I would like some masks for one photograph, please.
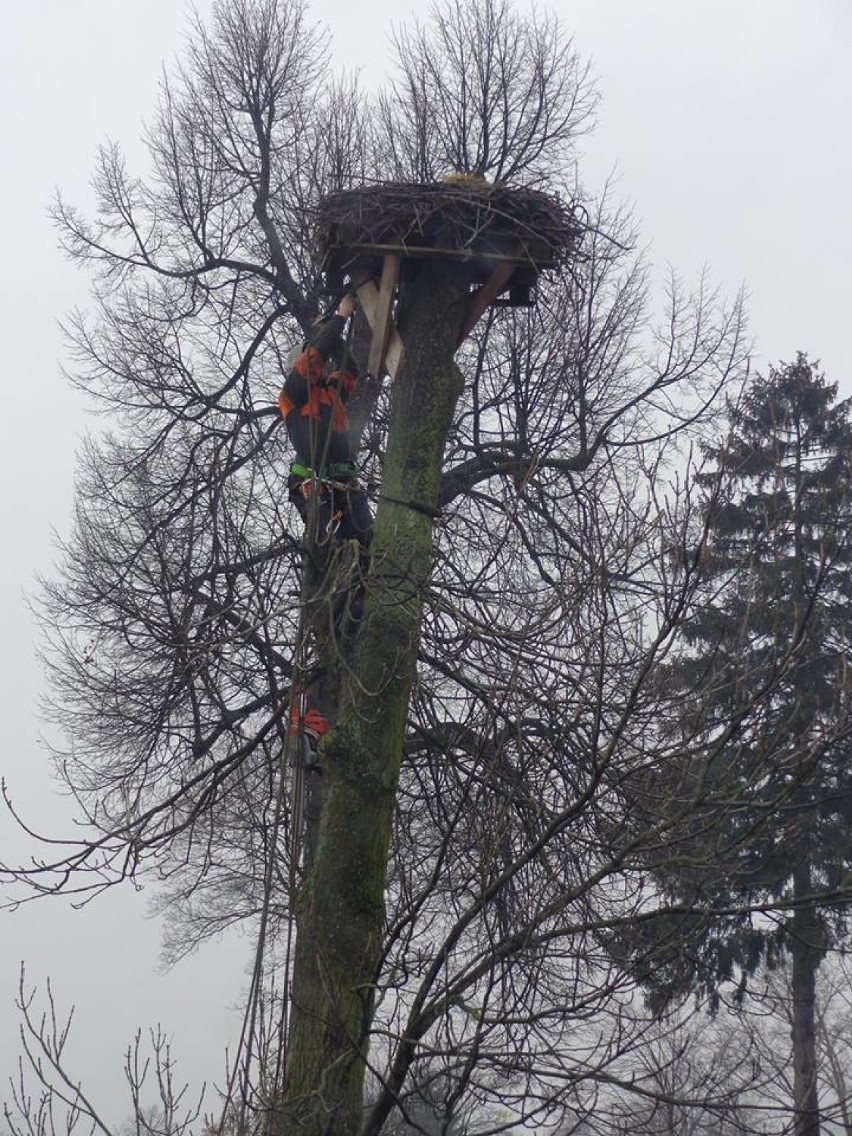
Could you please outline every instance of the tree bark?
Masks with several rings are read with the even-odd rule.
[[[382,489],[373,534],[362,616],[351,640],[331,650],[327,661],[333,725],[322,748],[323,797],[317,844],[299,903],[286,1083],[275,1126],[280,1136],[354,1136],[360,1126],[365,1065],[374,1010],[375,979],[382,945],[385,879],[395,799],[411,688],[416,673],[423,594],[431,568],[433,525],[437,513],[444,446],[462,384],[453,356],[469,292],[466,270],[421,262],[401,285],[396,320],[405,345],[405,360],[394,384]]]
[[[810,866],[805,863],[794,872],[794,898],[804,905],[795,907],[790,930],[792,969],[792,1036],[794,1076],[794,1136],[819,1136],[820,1130],[817,1078],[816,1035],[816,977],[821,955],[821,941],[820,926],[813,907],[805,903],[811,893]]]
[[[792,987],[792,1037],[794,1074],[794,1136],[819,1136],[820,1126],[818,1099],[816,1045],[816,976],[821,958],[821,929],[813,898],[808,838],[803,832],[801,839],[802,859],[793,874],[793,897],[797,905],[793,912],[791,933]],[[796,627],[804,620],[808,602],[805,577],[807,560],[804,535],[806,520],[804,461],[801,420],[796,418],[796,429],[794,504],[794,555],[791,597],[793,601]],[[809,707],[800,704],[797,710],[800,736],[806,737],[809,726]]]

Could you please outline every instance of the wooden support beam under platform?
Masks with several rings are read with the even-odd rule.
[[[516,264],[510,261],[506,261],[497,265],[485,283],[472,294],[465,315],[456,345],[458,348],[469,335],[476,323],[485,311],[507,287],[510,278],[515,270]]]
[[[395,254],[407,259],[447,260],[481,264],[511,260],[518,266],[525,265],[534,267],[537,271],[554,268],[556,264],[553,253],[539,242],[527,241],[513,242],[512,249],[489,247],[484,244],[452,248],[413,243],[348,243],[330,246],[324,256],[323,271],[327,272],[333,269],[337,274],[347,275],[351,273],[353,264],[360,260]]]
[[[357,286],[356,291],[359,302],[372,331],[372,337],[368,363],[368,374],[379,378],[382,367],[393,380],[401,364],[403,353],[403,343],[391,319],[391,311],[399,273],[400,257],[395,255],[389,255],[384,258],[380,285],[377,287],[373,279],[368,279]]]
[[[391,326],[391,312],[399,275],[400,257],[396,255],[388,255],[384,258],[378,296],[375,325],[371,326],[373,333],[368,362],[368,374],[378,376],[387,351],[388,337]]]

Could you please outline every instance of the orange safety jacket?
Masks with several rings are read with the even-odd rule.
[[[307,397],[303,404],[296,404],[283,388],[278,397],[278,408],[284,419],[298,407],[302,416],[318,419],[324,415],[323,407],[330,408],[333,432],[340,434],[349,430],[349,421],[345,404],[355,389],[357,382],[356,376],[351,371],[335,370],[326,375],[325,360],[316,348],[309,346],[298,357],[291,373],[302,379],[307,385]]]

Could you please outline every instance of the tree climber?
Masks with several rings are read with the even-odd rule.
[[[359,381],[357,366],[346,344],[343,331],[357,304],[354,295],[345,295],[332,318],[318,320],[293,365],[277,400],[295,455],[288,479],[289,496],[317,545],[327,545],[335,538],[339,541],[358,540],[361,566],[365,562],[372,521],[365,491],[358,486],[355,460],[359,436],[351,429],[346,406]],[[317,742],[330,728],[323,709],[322,681],[295,691],[290,719],[291,734],[300,744],[300,759],[309,769],[320,770],[316,755]],[[357,621],[362,600],[360,594],[335,602],[335,631],[345,635]]]
[[[357,367],[343,337],[346,322],[353,313],[356,302],[354,295],[348,293],[340,302],[336,314],[329,319],[318,321],[295,362],[278,397],[278,405],[296,455],[291,465],[288,481],[289,496],[307,525],[309,520],[312,501],[317,511],[316,537],[322,542],[335,533],[340,540],[358,539],[365,546],[368,542],[372,521],[365,492],[358,486],[355,459],[359,438],[351,431],[346,404],[358,384]]]

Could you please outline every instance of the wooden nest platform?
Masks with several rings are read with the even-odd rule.
[[[328,294],[340,294],[349,282],[380,277],[387,257],[403,262],[435,258],[467,264],[473,286],[489,285],[492,303],[515,306],[530,306],[533,286],[542,270],[555,268],[570,258],[583,229],[573,211],[562,200],[531,189],[502,187],[473,176],[458,175],[441,182],[427,184],[385,183],[336,192],[322,199],[317,210],[315,245]]]

